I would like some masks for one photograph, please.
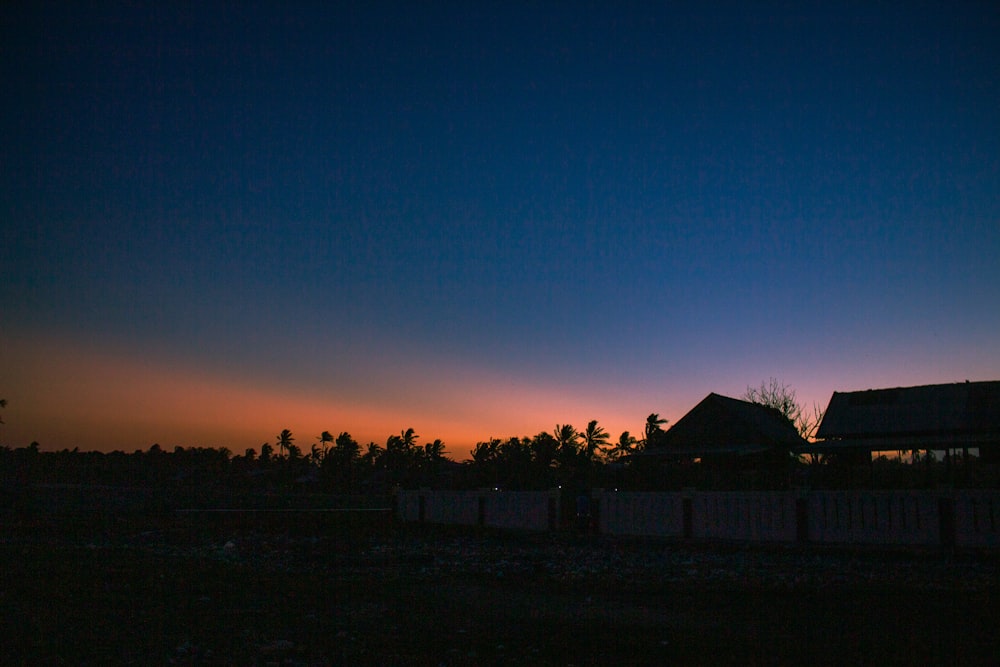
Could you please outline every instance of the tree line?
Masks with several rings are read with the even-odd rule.
[[[668,420],[653,412],[646,419],[638,437],[625,430],[615,440],[595,418],[580,430],[567,423],[533,435],[492,438],[475,443],[469,461],[457,462],[450,458],[441,439],[423,442],[412,427],[388,437],[383,445],[372,441],[363,446],[349,433],[325,431],[308,440],[307,449],[290,429],[282,429],[273,439],[237,455],[227,448],[175,446],[171,453],[155,443],[147,451],[99,453],[74,450],[40,453],[38,443],[16,450],[0,446],[0,476],[17,484],[33,479],[59,484],[136,484],[195,488],[207,485],[243,492],[270,492],[311,489],[339,493],[385,492],[397,487],[414,487],[536,489],[563,487],[615,487],[654,488],[663,484],[663,471],[643,466],[641,452],[659,445]],[[806,419],[790,388],[773,380],[771,384],[748,390],[745,399],[776,407],[802,431],[813,429],[816,422]],[[688,474],[677,484],[691,482]]]
[[[53,452],[41,451],[37,441],[19,449],[0,445],[0,478],[9,485],[42,484],[92,484],[191,487],[207,485],[276,491],[294,489],[346,493],[382,492],[397,487],[430,486],[464,488],[488,486],[516,489],[547,488],[564,485],[594,485],[609,477],[610,471],[622,469],[629,458],[657,442],[667,421],[654,412],[647,418],[641,439],[625,430],[615,441],[595,419],[580,431],[570,424],[557,424],[552,430],[525,437],[492,438],[476,443],[470,460],[458,462],[451,458],[442,439],[423,441],[412,427],[388,437],[383,445],[372,441],[363,446],[348,432],[324,431],[308,441],[308,450],[290,429],[282,429],[274,439],[236,455],[227,447],[175,447],[170,451],[155,443],[148,450],[100,452],[65,449]]]

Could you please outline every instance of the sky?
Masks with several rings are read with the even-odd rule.
[[[462,460],[480,439],[529,435],[595,419],[613,435],[639,432],[652,411],[674,423],[710,392],[736,397],[773,377],[794,389],[801,404],[825,406],[833,391],[1000,379],[1000,6],[995,3],[628,2],[47,3],[12,1],[0,7],[0,397],[6,398],[0,444],[131,451],[152,445],[257,448],[288,427],[306,451],[324,429],[377,443],[412,426],[424,443],[440,437],[451,457]]]

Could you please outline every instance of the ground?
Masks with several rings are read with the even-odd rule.
[[[368,665],[841,664],[992,664],[999,653],[998,559],[991,555],[935,551],[830,549],[798,546],[758,547],[613,538],[572,533],[530,534],[396,524],[384,515],[303,519],[294,515],[7,516],[0,541],[0,598],[5,664]]]

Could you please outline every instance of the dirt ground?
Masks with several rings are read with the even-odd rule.
[[[980,554],[716,545],[621,539],[569,533],[534,535],[395,524],[385,517],[291,521],[286,517],[171,516],[149,518],[5,516],[0,544],[0,610],[4,664],[347,665],[993,664],[1000,653],[997,558]]]

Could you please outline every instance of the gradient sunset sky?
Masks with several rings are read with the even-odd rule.
[[[0,158],[0,398],[7,398],[0,444],[129,451],[151,446],[225,446],[240,454],[290,428],[306,451],[323,429],[378,443],[412,426],[424,442],[440,437],[458,460],[480,439],[527,435],[596,418],[615,438],[623,429],[639,433],[649,412],[675,421],[711,391],[735,397],[772,376],[794,388],[803,403],[825,405],[834,391],[1000,378],[1000,3],[366,2],[331,3],[7,2],[0,7]]]

